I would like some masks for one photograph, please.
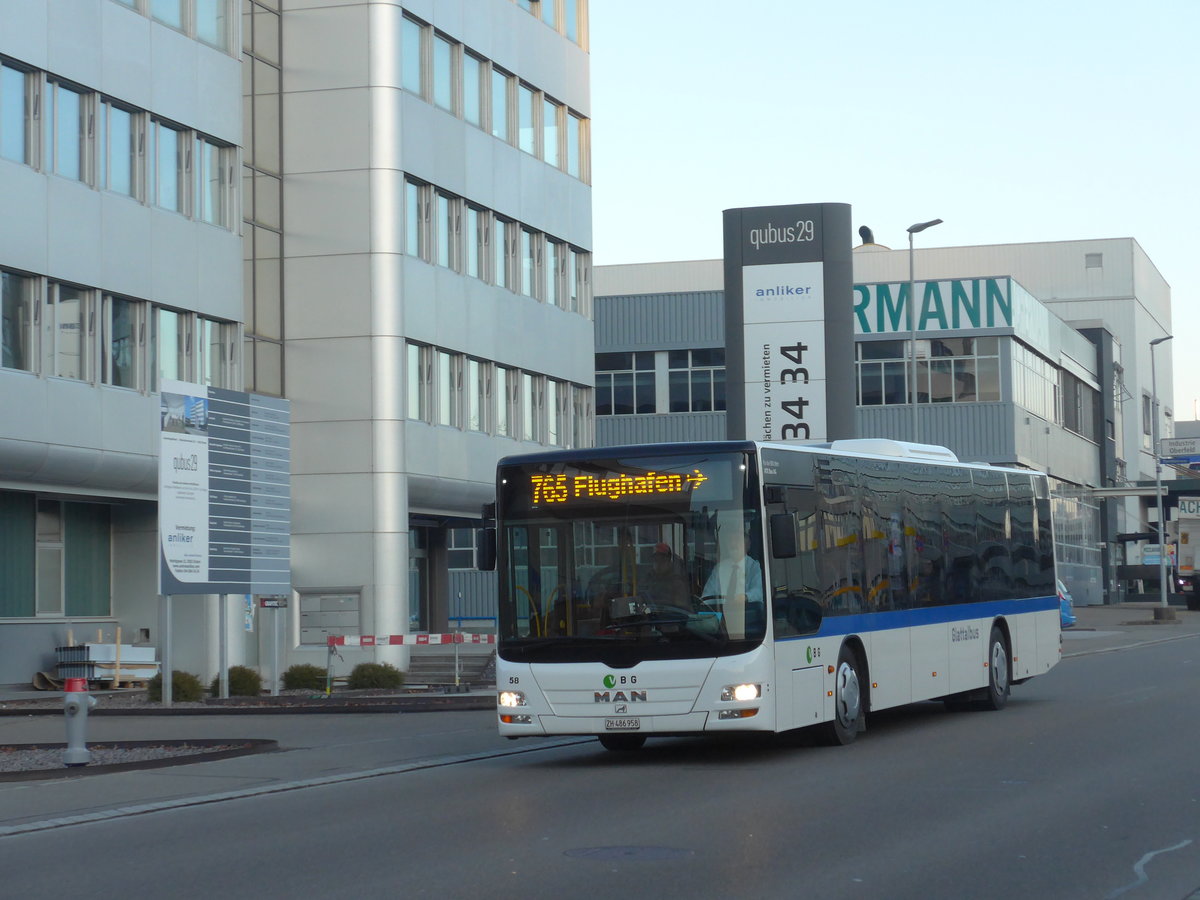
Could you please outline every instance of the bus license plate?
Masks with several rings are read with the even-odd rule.
[[[627,731],[640,729],[640,718],[607,718],[605,721],[605,729],[611,731]]]

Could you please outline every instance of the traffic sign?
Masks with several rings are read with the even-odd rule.
[[[1193,462],[1200,462],[1200,438],[1191,437],[1160,438],[1159,445],[1159,454],[1161,458],[1166,459]]]

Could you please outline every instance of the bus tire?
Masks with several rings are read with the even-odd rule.
[[[840,651],[834,675],[835,679],[833,691],[834,709],[834,719],[821,727],[823,741],[833,746],[852,744],[861,730],[865,730],[865,713],[863,701],[862,678],[866,675],[858,654],[850,645],[843,645]]]
[[[992,625],[988,643],[988,664],[989,678],[985,696],[980,705],[982,709],[1001,710],[1006,706],[1009,698],[1011,685],[1011,669],[1008,642],[1002,629],[997,625]]]
[[[645,735],[627,734],[606,734],[598,736],[598,740],[605,749],[616,752],[626,752],[639,750],[645,743],[646,739]]]

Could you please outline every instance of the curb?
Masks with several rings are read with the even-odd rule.
[[[483,696],[446,696],[391,699],[376,701],[295,701],[287,704],[277,703],[258,705],[243,703],[209,705],[202,707],[177,707],[147,706],[143,708],[124,707],[107,709],[97,708],[89,711],[89,717],[152,716],[224,716],[318,714],[357,714],[450,711],[482,711],[495,709],[494,694]],[[0,717],[49,716],[63,716],[63,708],[42,706],[26,708],[12,706],[0,709]]]

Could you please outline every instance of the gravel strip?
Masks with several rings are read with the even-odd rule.
[[[123,747],[101,744],[88,744],[91,755],[90,766],[95,766],[142,762],[226,751],[237,749],[242,745],[190,745],[186,744],[151,746]],[[17,748],[0,746],[0,772],[16,772],[65,768],[63,761],[64,748]]]

